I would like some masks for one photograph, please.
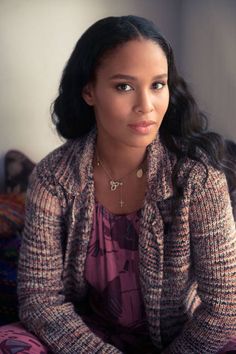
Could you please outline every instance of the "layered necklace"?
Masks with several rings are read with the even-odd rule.
[[[134,169],[130,172],[120,178],[116,179],[113,178],[107,169],[104,165],[99,156],[97,152],[96,158],[97,160],[97,165],[98,167],[101,166],[105,173],[108,179],[109,183],[109,188],[112,193],[118,189],[120,190],[120,199],[119,204],[122,209],[125,204],[125,203],[123,199],[123,193],[124,179],[136,171],[136,176],[139,180],[140,179],[142,178],[145,171],[144,170],[143,165],[145,160],[145,158],[140,167]]]

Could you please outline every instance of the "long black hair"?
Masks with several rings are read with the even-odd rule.
[[[109,17],[99,20],[86,30],[77,43],[64,69],[59,89],[59,94],[52,106],[52,118],[58,132],[64,139],[75,139],[88,133],[95,126],[95,117],[93,108],[86,103],[82,97],[82,91],[85,85],[95,78],[96,71],[105,55],[119,46],[131,40],[142,38],[154,41],[161,47],[166,56],[168,64],[168,83],[170,95],[169,105],[160,129],[160,137],[165,146],[177,156],[177,163],[174,169],[172,178],[175,190],[181,192],[177,185],[176,178],[180,169],[186,158],[200,161],[205,167],[207,176],[207,167],[202,158],[202,151],[207,155],[210,164],[216,168],[226,172],[230,170],[229,164],[226,163],[226,158],[223,138],[218,134],[208,131],[207,118],[199,109],[185,81],[177,72],[173,52],[169,43],[151,21],[137,16],[122,16],[118,17]]]

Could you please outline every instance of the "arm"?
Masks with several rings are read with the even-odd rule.
[[[58,196],[52,180],[51,182],[45,178],[40,178],[35,169],[32,180],[27,193],[26,215],[25,226],[19,260],[18,277],[19,314],[22,322],[28,329],[34,333],[55,353],[69,354],[84,353],[97,353],[102,354],[109,353],[122,353],[111,345],[105,343],[91,332],[74,310],[72,303],[65,302],[63,284],[61,280],[62,276],[63,266],[62,240],[64,227],[63,226],[63,200]]]
[[[162,354],[214,354],[218,352],[231,336],[235,335],[236,329],[236,236],[235,225],[232,214],[227,184],[225,179],[220,172],[210,169],[207,182],[204,187],[200,184],[195,183],[195,190],[193,190],[191,198],[189,215],[190,219],[191,241],[191,249],[193,265],[195,274],[198,284],[198,293],[202,302],[195,312],[193,318],[187,323],[182,332],[174,341]],[[195,171],[196,181],[200,171]]]

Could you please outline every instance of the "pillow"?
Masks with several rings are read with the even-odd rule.
[[[4,169],[5,167],[5,191],[8,193],[14,192],[15,193],[25,193],[29,182],[30,175],[35,165],[28,157],[19,151],[15,150],[9,150],[5,156]]]
[[[0,325],[10,323],[18,320],[17,297],[16,286],[18,257],[21,240],[21,233],[24,224],[25,202],[25,196],[22,192],[21,194],[6,194],[0,195]]]

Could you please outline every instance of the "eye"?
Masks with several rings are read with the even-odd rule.
[[[152,88],[155,90],[159,90],[162,89],[165,85],[165,83],[163,82],[155,82],[152,84]]]
[[[129,84],[125,83],[121,83],[117,85],[116,84],[116,88],[118,91],[122,91],[127,92],[132,90],[132,88]]]

